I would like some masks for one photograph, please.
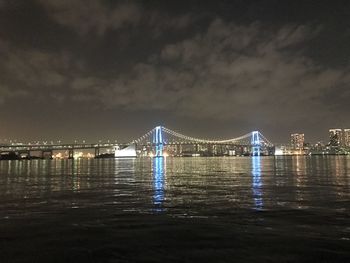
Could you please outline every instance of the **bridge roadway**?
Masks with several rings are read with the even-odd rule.
[[[131,144],[129,143],[123,143],[119,144],[111,143],[95,143],[91,144],[0,144],[0,153],[7,152],[16,152],[39,151],[45,151],[66,150],[76,150],[97,149],[104,149],[118,147],[123,148]],[[163,146],[186,145],[204,145],[241,146],[241,147],[250,146],[250,144],[238,144],[234,142],[229,143],[227,142],[223,143],[205,142],[207,143],[201,142],[183,142],[165,142]],[[153,146],[157,145],[151,142],[149,143],[134,143],[137,147],[144,146]]]
[[[41,152],[42,158],[46,152],[52,156],[52,151],[68,151],[69,158],[72,158],[75,150],[85,150],[94,149],[96,156],[100,155],[100,149],[113,148],[121,144],[103,143],[97,143],[93,144],[0,144],[0,154],[9,153],[26,154],[30,157],[30,152]]]
[[[193,145],[191,146],[200,145],[211,145],[230,146],[249,147],[251,147],[251,144],[247,143],[228,142],[189,142],[183,141],[185,142],[164,142],[163,145],[166,146],[185,145]],[[133,143],[137,146],[155,146],[158,144],[154,143]]]

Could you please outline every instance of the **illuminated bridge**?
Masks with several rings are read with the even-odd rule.
[[[193,137],[185,135],[162,126],[157,126],[145,134],[129,143],[129,147],[125,149],[125,153],[129,150],[128,154],[132,154],[131,151],[135,150],[139,155],[144,156],[148,155],[157,156],[164,156],[168,155],[177,156],[201,156],[230,155],[268,155],[271,148],[273,148],[273,144],[263,135],[258,131],[254,131],[238,137],[227,139],[222,139],[218,140],[214,139],[206,139]]]
[[[81,144],[80,143],[68,144],[27,144],[17,143],[15,144],[4,144],[0,145],[0,151],[1,155],[5,154],[12,153],[16,154],[19,158],[23,157],[27,158],[34,157],[30,154],[34,152],[39,153],[39,158],[52,158],[53,154],[53,151],[66,151],[68,154],[67,158],[74,158],[74,153],[78,151],[87,150],[94,150],[94,156],[96,157],[100,155],[100,149],[116,149],[117,144],[106,143],[90,144],[85,143]]]
[[[157,126],[138,138],[128,143],[118,144],[53,144],[16,144],[0,145],[1,159],[4,154],[14,153],[19,157],[24,156],[30,158],[32,152],[39,152],[39,158],[52,158],[54,151],[66,151],[68,158],[74,158],[74,152],[82,150],[90,150],[94,151],[94,157],[102,156],[99,151],[102,149],[107,149],[113,152],[115,157],[159,156],[215,156],[238,155],[269,155],[273,147],[272,143],[258,131],[254,131],[238,137],[227,139],[223,139],[219,140],[198,138],[185,135],[162,126]]]

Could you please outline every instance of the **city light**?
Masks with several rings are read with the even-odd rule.
[[[76,139],[73,144],[62,143],[60,139],[57,144],[47,143],[48,141],[29,143],[18,142],[14,140],[2,144],[0,150],[2,159],[13,157],[7,157],[7,153],[12,152],[18,152],[14,158],[26,159],[37,158],[29,153],[34,151],[45,152],[45,158],[54,158],[58,159],[67,158],[102,158],[113,157],[118,158],[127,157],[131,158],[147,156],[151,158],[158,156],[168,157],[175,156],[189,156],[193,157],[208,156],[228,156],[285,155],[303,155],[350,154],[350,129],[329,129],[329,143],[324,144],[319,142],[312,144],[305,142],[305,137],[304,133],[294,133],[290,135],[290,144],[280,145],[273,145],[263,134],[258,131],[254,131],[238,137],[230,139],[219,140],[209,139],[202,139],[184,135],[169,129],[163,126],[157,126],[140,137],[134,140],[130,143],[120,144],[101,143],[100,139],[98,143],[87,144],[84,140],[80,145]],[[67,151],[67,154],[57,153],[52,151]],[[93,153],[85,153],[86,150],[96,151]],[[102,153],[99,149],[104,149]]]

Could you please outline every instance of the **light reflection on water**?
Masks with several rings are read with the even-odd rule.
[[[104,159],[9,161],[0,161],[0,248],[1,262],[51,262],[53,258],[57,262],[180,262],[183,258],[187,262],[245,262],[334,262],[349,262],[350,219],[350,156],[328,156],[264,157],[200,158]]]
[[[163,211],[163,207],[162,207],[164,199],[164,191],[165,183],[164,179],[166,175],[165,176],[166,166],[165,168],[166,160],[162,157],[157,157],[153,158],[153,168],[152,166],[153,174],[153,181],[154,189],[153,202],[155,206],[155,211],[159,212]]]
[[[0,161],[0,205],[6,206],[8,200],[16,201],[20,207],[22,198],[40,198],[46,200],[53,200],[64,193],[66,199],[78,197],[80,193],[90,193],[89,198],[82,200],[75,200],[83,207],[89,206],[90,198],[92,203],[109,203],[120,204],[125,211],[128,206],[135,211],[151,211],[181,214],[214,213],[218,211],[229,211],[233,209],[241,209],[270,210],[287,208],[306,209],[326,207],[330,209],[341,206],[349,195],[349,178],[350,158],[345,156],[310,157],[306,156],[286,157],[261,157],[241,158],[167,158],[139,159],[119,159],[43,160],[21,161]]]
[[[261,171],[261,157],[259,156],[254,156],[250,159],[252,159],[252,177],[253,175],[252,182],[253,182],[252,185],[254,197],[255,207],[256,210],[261,210],[263,207],[263,195],[262,190]]]

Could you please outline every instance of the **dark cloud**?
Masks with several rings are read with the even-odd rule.
[[[91,34],[95,34],[102,37],[108,30],[117,30],[125,27],[148,26],[152,29],[154,37],[159,36],[164,30],[173,29],[182,29],[188,27],[194,17],[189,14],[183,14],[176,16],[172,16],[166,13],[150,10],[144,7],[140,2],[118,1],[107,4],[107,1],[85,0],[65,0],[61,1],[53,0],[38,0],[46,9],[50,17],[60,24],[74,29],[77,33],[82,35]]]
[[[1,56],[1,66],[3,83],[11,88],[9,92],[13,97],[25,95],[26,93],[29,98],[34,97],[34,99],[47,99],[66,96],[66,92],[69,91],[70,79],[74,78],[79,69],[80,65],[68,54],[64,53],[56,53],[41,51],[34,49],[26,50],[13,48],[8,44],[0,44]]]
[[[60,1],[54,0],[40,0],[41,4],[47,9],[50,16],[56,21],[61,24],[72,28],[80,34],[95,33],[99,35],[103,35],[107,29],[117,29],[127,25],[133,25],[139,22],[141,15],[141,11],[138,5],[133,3],[127,2],[120,4],[113,8],[111,6],[103,4],[102,1],[90,0],[64,0]]]
[[[287,137],[289,132],[297,130],[309,132],[315,138],[325,133],[330,126],[350,126],[347,116],[349,111],[349,62],[344,63],[343,55],[347,48],[333,49],[331,55],[320,55],[324,49],[319,40],[334,41],[334,35],[327,39],[331,27],[336,25],[339,38],[346,42],[349,38],[348,27],[344,26],[342,31],[335,19],[326,21],[317,18],[326,16],[320,11],[315,10],[316,15],[308,20],[304,17],[286,20],[280,13],[277,18],[266,15],[267,7],[263,2],[248,1],[247,3],[222,1],[216,6],[196,1],[185,4],[181,2],[167,6],[160,2],[76,0],[72,1],[28,1],[25,5],[20,1],[0,1],[1,17],[0,36],[0,121],[11,123],[15,130],[19,123],[25,123],[19,111],[9,111],[10,106],[17,105],[30,109],[26,117],[40,124],[44,119],[52,136],[68,126],[84,126],[83,122],[99,122],[98,127],[91,127],[90,138],[94,139],[104,126],[115,116],[115,122],[135,128],[134,122],[140,122],[139,132],[150,128],[153,123],[165,122],[206,136],[220,136],[236,134],[252,129],[259,128],[267,132],[273,139]],[[120,138],[126,138],[134,133],[126,131]],[[29,127],[31,134],[40,133],[33,127]],[[265,15],[261,15],[257,5],[264,9]],[[72,139],[77,134],[68,134],[66,139]],[[191,128],[192,123],[198,123],[198,128]],[[23,133],[14,133],[26,138]],[[42,108],[51,109],[43,113]],[[324,42],[327,47],[332,45],[328,42]],[[31,12],[37,16],[27,16]],[[27,32],[22,37],[24,27]],[[64,114],[72,115],[65,119]]]
[[[169,110],[178,114],[199,118],[216,118],[226,120],[233,118],[252,118],[257,113],[268,122],[284,122],[285,115],[292,122],[305,120],[305,110],[308,110],[308,118],[333,118],[328,113],[330,108],[322,105],[321,94],[335,86],[346,83],[348,69],[336,70],[319,65],[303,54],[300,50],[292,51],[291,47],[307,42],[312,36],[316,36],[319,29],[306,26],[287,25],[273,32],[267,30],[259,24],[253,24],[246,26],[240,26],[217,19],[211,24],[206,32],[180,42],[167,45],[156,54],[152,54],[152,63],[138,63],[128,72],[108,81],[88,78],[84,80],[79,80],[79,89],[86,89],[93,93],[91,100],[98,100],[102,105],[131,110]]]

